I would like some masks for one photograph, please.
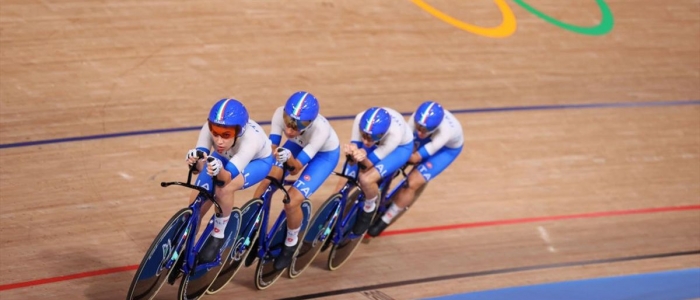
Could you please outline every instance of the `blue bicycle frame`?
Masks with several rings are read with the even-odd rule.
[[[357,182],[357,176],[353,177],[345,175],[348,162],[345,162],[342,173],[333,172],[337,175],[349,179],[339,192],[342,195],[339,207],[334,213],[332,218],[335,219],[339,218],[340,214],[343,213],[347,204],[348,195],[354,188],[358,188],[360,191],[356,200],[356,201],[340,222],[334,227],[332,242],[335,244],[339,244],[345,240],[346,238],[350,240],[364,236],[362,235],[356,235],[350,231],[347,236],[343,236],[349,223],[352,219],[357,217],[357,214],[351,214],[350,212],[355,211],[359,212],[363,204],[365,195]],[[390,183],[393,176],[390,178],[382,179],[379,185],[379,193],[382,197],[383,192]],[[396,188],[392,193],[396,191]]]
[[[270,180],[270,184],[260,197],[263,201],[263,206],[257,213],[257,215],[248,222],[254,222],[253,226],[247,226],[251,223],[241,224],[241,228],[249,228],[249,231],[240,233],[240,235],[244,235],[246,239],[235,251],[236,254],[243,253],[248,246],[254,241],[249,240],[254,230],[261,230],[259,236],[257,245],[251,246],[259,246],[256,253],[257,257],[263,259],[266,253],[270,253],[271,249],[268,248],[268,241],[272,239],[275,233],[285,218],[286,215],[283,209],[280,215],[275,222],[273,226],[269,231],[267,230],[269,222],[270,209],[272,201],[272,197],[277,190],[282,190],[285,195],[283,203],[289,203],[289,196],[284,186],[290,186],[295,182],[284,180],[286,173],[286,168],[284,174],[281,184],[276,178],[266,175],[266,179]],[[281,249],[275,249],[274,256],[278,255]]]
[[[285,193],[284,204],[289,203],[289,196],[286,190],[282,188],[285,185],[291,185],[295,182],[283,180],[281,184],[274,177],[267,176],[271,183],[261,197],[263,200],[263,208],[256,218],[256,222],[259,222],[260,218],[262,218],[262,225],[259,230],[267,230],[268,226],[271,203],[272,203],[272,196],[279,188]],[[284,210],[282,210],[279,216],[276,220],[272,228],[268,231],[262,231],[260,235],[258,245],[262,245],[258,248],[257,254],[258,258],[263,259],[266,253],[269,253],[276,257],[282,249],[276,249],[274,253],[268,247],[269,242],[273,237],[279,227],[286,218],[286,214]]]
[[[208,223],[202,234],[195,244],[194,238],[190,238],[190,233],[198,231],[201,207],[203,202],[209,200],[214,204],[217,213],[221,213],[221,209],[219,205],[216,201],[213,194],[203,187],[197,186],[191,184],[191,179],[195,166],[192,166],[188,175],[187,183],[177,182],[162,182],[160,186],[165,187],[172,185],[178,185],[197,190],[200,192],[193,203],[188,206],[192,210],[192,214],[184,227],[184,232],[176,234],[180,237],[174,248],[169,249],[173,252],[170,257],[170,261],[165,264],[166,269],[171,268],[177,261],[179,257],[178,251],[173,251],[181,248],[185,243],[183,252],[186,256],[182,266],[182,273],[187,274],[212,268],[219,265],[221,259],[219,256],[215,261],[198,265],[194,268],[196,257],[204,242],[214,228],[213,223],[214,215]],[[228,244],[228,239],[224,244]]]
[[[390,201],[398,191],[399,189],[403,188],[408,185],[408,177],[405,168],[408,165],[404,165],[404,166],[395,172],[391,178],[386,178],[386,187],[390,186],[391,182],[400,174],[403,174],[403,178],[399,183],[380,199],[381,200],[379,204],[377,214],[381,216],[388,209],[385,205],[387,201]]]

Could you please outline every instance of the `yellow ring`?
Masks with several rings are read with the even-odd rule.
[[[501,12],[503,19],[502,23],[498,26],[489,28],[477,26],[463,22],[452,17],[429,5],[422,0],[410,0],[422,9],[439,19],[451,25],[466,31],[482,36],[494,38],[502,38],[507,37],[513,34],[517,28],[515,16],[507,3],[503,0],[494,0]]]

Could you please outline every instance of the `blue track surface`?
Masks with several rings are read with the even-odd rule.
[[[508,288],[438,297],[432,300],[499,300],[508,299],[529,300],[552,299],[581,300],[620,300],[625,299],[664,300],[687,299],[700,298],[700,268],[634,275],[591,279]]]

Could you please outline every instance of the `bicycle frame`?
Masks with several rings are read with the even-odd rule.
[[[395,172],[392,177],[387,179],[386,187],[389,187],[392,181],[402,173],[403,177],[400,182],[387,193],[382,193],[384,197],[381,197],[377,213],[382,215],[386,210],[385,203],[391,200],[400,189],[406,187],[408,184],[408,175],[413,169],[406,173],[405,168],[409,165],[407,164]]]
[[[188,274],[193,271],[198,271],[211,268],[217,266],[220,262],[220,258],[213,262],[197,265],[195,270],[194,262],[195,262],[197,253],[213,229],[213,222],[210,221],[196,243],[194,237],[189,234],[193,232],[197,233],[199,227],[201,207],[203,202],[209,200],[214,204],[217,214],[222,212],[219,204],[215,201],[215,195],[211,193],[203,187],[191,184],[192,175],[196,168],[196,164],[190,167],[187,182],[161,182],[161,187],[166,187],[172,185],[177,185],[200,191],[198,195],[193,202],[188,206],[192,210],[192,214],[184,227],[184,233],[178,233],[176,236],[180,237],[175,246],[169,249],[169,255],[164,257],[170,257],[170,261],[166,263],[164,267],[168,269],[172,267],[178,261],[179,256],[176,250],[181,248],[184,244],[185,248],[182,252],[186,255],[182,267],[182,274]],[[203,154],[198,151],[198,157],[203,158]],[[217,184],[216,179],[213,180]]]
[[[350,158],[348,157],[343,167],[343,171],[341,173],[335,172],[333,173],[348,180],[338,193],[342,194],[340,201],[340,209],[334,212],[333,218],[338,218],[340,214],[345,212],[345,208],[347,205],[348,196],[349,192],[356,188],[360,189],[360,192],[352,207],[350,208],[349,213],[355,210],[359,211],[361,203],[364,202],[364,193],[361,189],[357,181],[357,175],[353,177],[351,176],[345,175]],[[350,240],[361,237],[364,235],[357,235],[351,232],[345,237],[342,235],[351,219],[351,214],[347,213],[334,228],[332,242],[335,244],[339,244],[346,238]],[[380,196],[384,195],[384,191],[389,185],[393,178],[397,176],[395,173],[393,176],[382,180],[379,185]],[[380,197],[382,202],[384,201],[384,197]],[[354,215],[353,218],[358,217]],[[392,193],[396,191],[396,188]]]
[[[379,189],[380,195],[377,210],[377,214],[382,214],[386,211],[384,204],[388,201],[402,188],[408,184],[408,176],[405,170],[405,168],[409,165],[406,164],[389,177],[382,179],[379,185]],[[355,204],[349,210],[359,210],[358,206],[364,201],[364,194],[358,184],[356,176],[352,177],[345,174],[350,157],[348,157],[343,167],[343,171],[341,173],[333,172],[337,175],[348,179],[348,181],[339,192],[342,196],[339,204],[340,209],[334,212],[333,218],[337,218],[340,213],[343,212],[347,204],[348,193],[354,188],[356,187],[360,189],[360,194],[359,194]],[[332,242],[335,244],[339,244],[343,239],[342,233],[344,232],[350,220],[350,214],[346,214],[345,216],[334,229]],[[399,174],[403,174],[403,179],[393,188],[387,194],[385,191],[391,184],[391,183]],[[346,238],[353,239],[360,237],[362,237],[351,232]]]
[[[285,204],[289,203],[289,195],[284,186],[289,186],[293,185],[294,181],[285,180],[288,168],[285,164],[282,180],[280,181],[275,178],[270,176],[266,176],[266,179],[270,180],[270,184],[260,197],[263,201],[263,207],[257,212],[257,216],[254,218],[254,226],[250,226],[251,230],[256,230],[256,226],[255,224],[262,223],[259,228],[260,232],[257,245],[252,245],[258,247],[256,254],[258,258],[263,259],[266,253],[270,253],[271,249],[269,249],[268,242],[272,239],[274,234],[282,223],[286,216],[285,210],[281,211],[272,228],[268,229],[270,210],[272,201],[272,197],[277,190],[283,191],[285,195],[283,202]],[[239,253],[243,252],[243,249],[235,249]],[[246,236],[250,236],[251,232],[245,232]],[[245,242],[241,247],[247,246]],[[274,253],[272,254],[276,255],[279,253]]]

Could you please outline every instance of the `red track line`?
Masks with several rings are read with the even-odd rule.
[[[30,281],[1,285],[0,287],[0,291],[40,285],[83,278],[109,274],[121,272],[125,271],[136,270],[138,267],[138,265],[132,265],[130,266],[125,266],[112,268],[73,274],[41,279]]]
[[[603,212],[599,212],[568,215],[539,217],[490,221],[439,226],[387,231],[380,236],[386,236],[446,230],[503,225],[550,221],[573,219],[604,217],[612,216],[653,213],[677,211],[700,210],[700,205],[686,205],[688,206],[665,207]],[[0,285],[0,291],[15,289],[71,280],[110,274],[126,271],[136,270],[139,265],[132,265],[99,270],[67,275],[10,284]]]
[[[383,233],[379,236],[385,236],[405,234],[425,232],[480,227],[515,224],[561,220],[570,219],[603,217],[624,215],[652,213],[676,211],[700,210],[700,205],[689,205],[686,206],[650,208],[627,210],[618,211],[600,212],[577,214],[571,215],[551,216],[502,220],[469,223],[428,227],[389,231]]]

